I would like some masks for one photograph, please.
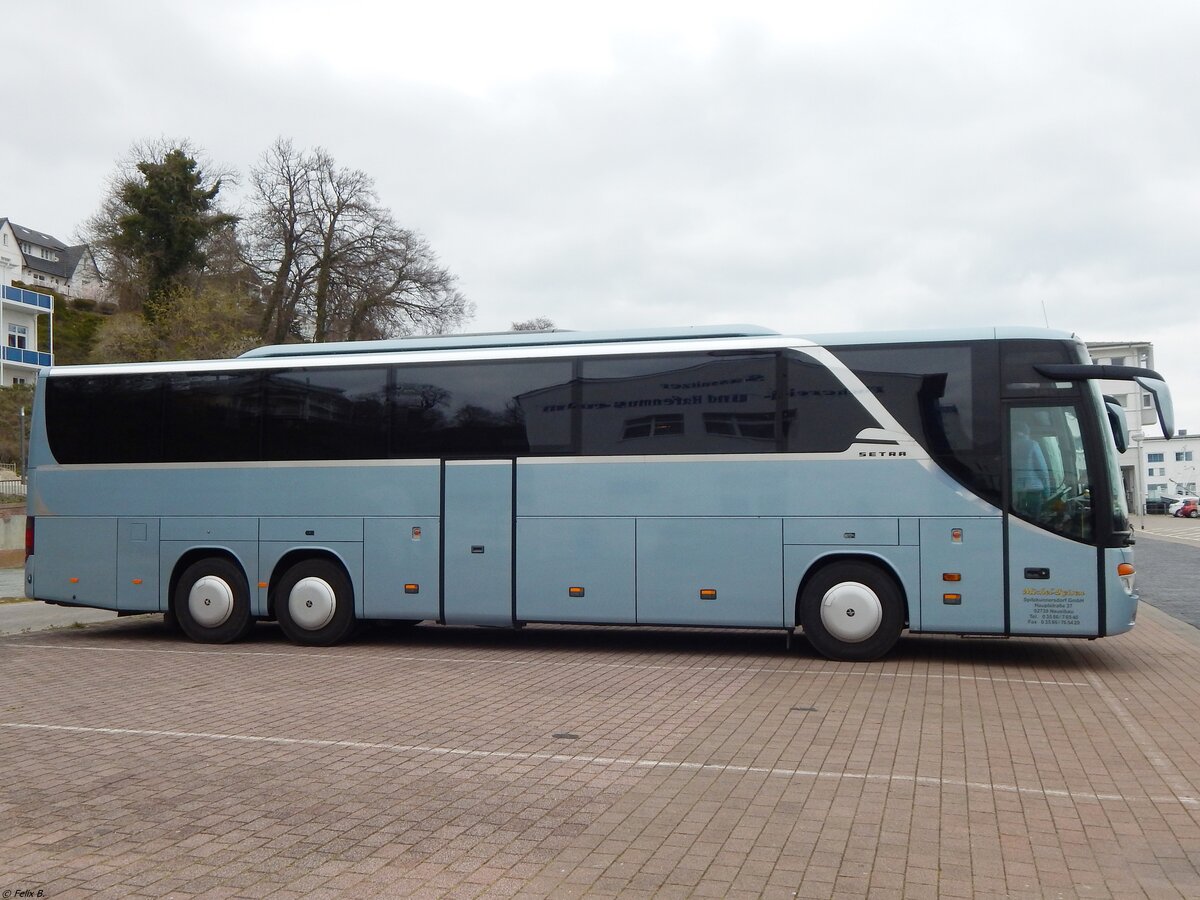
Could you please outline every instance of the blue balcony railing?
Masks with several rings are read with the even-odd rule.
[[[4,361],[34,366],[52,366],[52,354],[6,346],[2,348]]]
[[[53,308],[53,298],[49,295],[8,285],[2,285],[2,292],[3,299],[35,307],[40,310],[50,312]]]

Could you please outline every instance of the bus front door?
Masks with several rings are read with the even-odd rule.
[[[1007,549],[1009,594],[1008,613],[1010,633],[1030,635],[1101,635],[1102,603],[1091,503],[1091,490],[1078,415],[1072,404],[1012,406],[1008,411],[1009,503],[1007,519]]]
[[[442,620],[447,624],[510,626],[514,624],[513,599],[513,502],[514,464],[512,460],[456,460],[445,462],[443,468],[443,540],[442,544],[443,584]]]

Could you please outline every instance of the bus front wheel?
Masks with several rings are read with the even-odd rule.
[[[828,658],[849,661],[866,661],[878,659],[887,653],[897,642],[904,623],[904,608],[902,594],[892,577],[877,566],[865,562],[841,561],[826,566],[817,572],[804,587],[799,601],[799,618],[805,635],[814,649]]]
[[[249,589],[245,576],[238,565],[225,557],[212,557],[196,561],[185,569],[177,582],[171,610],[178,626],[192,640],[205,643],[228,643],[241,639],[251,630],[254,621],[251,611]]]
[[[298,644],[325,646],[333,645],[348,637],[355,625],[352,586],[343,569],[333,562],[323,559],[308,559],[293,565],[280,580],[276,592],[276,618],[281,628],[289,639]]]

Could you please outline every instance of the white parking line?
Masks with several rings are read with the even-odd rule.
[[[77,726],[0,721],[0,728],[104,736],[125,736],[218,742],[236,742],[285,746],[306,746],[338,749],[384,751],[407,755],[453,756],[476,759],[502,759],[534,762],[577,763],[593,766],[702,772],[720,774],[755,774],[792,779],[849,780],[963,788],[998,793],[1099,802],[1178,804],[1190,809],[1200,807],[1200,799],[1184,795],[1156,798],[1127,797],[1121,794],[1101,794],[1083,791],[1061,790],[926,776],[918,776],[704,763],[633,757],[611,757],[541,752],[489,750],[337,740],[167,730]]]

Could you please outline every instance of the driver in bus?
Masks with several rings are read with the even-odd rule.
[[[1036,519],[1050,488],[1049,470],[1041,446],[1030,436],[1030,428],[1028,422],[1019,422],[1016,427],[1014,436],[1012,461],[1014,509],[1020,514]]]

